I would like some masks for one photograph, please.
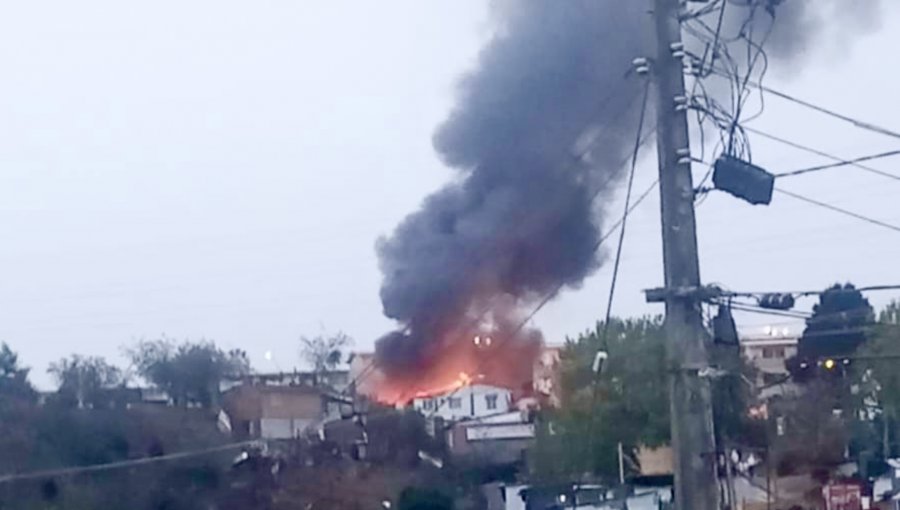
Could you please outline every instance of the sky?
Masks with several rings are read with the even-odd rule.
[[[431,145],[432,131],[452,107],[458,77],[473,66],[478,50],[491,34],[486,1],[301,2],[216,0],[136,2],[57,1],[0,3],[0,339],[19,352],[38,386],[50,387],[47,364],[71,353],[99,355],[125,365],[122,348],[143,338],[213,339],[223,348],[245,348],[257,370],[283,370],[299,365],[298,337],[345,331],[362,351],[393,326],[381,313],[375,242],[453,175],[437,158]],[[702,280],[736,290],[813,290],[841,280],[863,285],[897,283],[900,234],[776,194],[770,207],[749,205],[713,192],[697,211]],[[899,74],[891,64],[891,48],[900,47],[900,6],[888,5],[872,32],[848,40],[824,34],[815,50],[787,66],[773,67],[765,84],[854,116],[900,130]],[[658,196],[654,193],[630,216],[613,312],[626,316],[662,313],[661,305],[645,303],[641,290],[662,284]],[[848,158],[896,148],[896,141],[771,97],[755,127]],[[848,167],[785,181],[784,188],[898,225],[900,211],[892,200],[900,183]],[[607,263],[579,289],[568,289],[533,319],[552,343],[591,327],[605,310],[611,272]],[[823,163],[824,159],[756,137],[751,139],[754,162],[776,172]],[[638,165],[635,189],[641,192],[656,177],[655,155],[648,149]],[[741,314],[738,322],[748,331],[782,320]],[[622,196],[600,207],[621,215]],[[873,293],[872,302],[880,308],[894,295]],[[871,164],[900,174],[895,160]]]

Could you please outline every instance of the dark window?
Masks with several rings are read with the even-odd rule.
[[[762,352],[763,358],[773,359],[774,358],[785,358],[785,347],[778,347],[764,347]]]
[[[451,409],[460,409],[461,407],[461,398],[457,397],[450,397],[448,400],[450,410]]]
[[[497,409],[497,404],[498,396],[495,394],[490,394],[485,396],[487,410],[493,410]]]

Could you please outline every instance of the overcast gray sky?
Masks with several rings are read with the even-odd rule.
[[[210,338],[224,347],[246,348],[258,370],[287,369],[298,364],[297,337],[343,329],[365,350],[392,324],[381,316],[378,269],[372,244],[451,176],[432,153],[431,131],[451,107],[456,78],[472,65],[479,47],[490,34],[486,1],[313,2],[212,0],[137,2],[86,0],[78,2],[2,2],[0,15],[0,338],[19,351],[40,385],[47,386],[46,364],[72,352],[107,356],[120,363],[120,347],[143,337]],[[715,193],[698,209],[702,278],[738,290],[817,289],[839,280],[860,284],[897,283],[900,234],[778,195],[770,208],[750,206]],[[900,6],[890,5],[877,32],[857,38],[847,47],[826,42],[800,66],[773,69],[766,84],[871,121],[900,129],[894,49],[900,47]],[[896,147],[896,142],[770,97],[760,128],[849,158]],[[662,308],[644,303],[641,289],[661,284],[658,201],[654,193],[631,218],[614,310],[623,315],[658,313]],[[785,182],[784,187],[889,222],[900,223],[896,182],[847,168]],[[605,266],[579,290],[567,292],[535,318],[552,342],[590,327],[604,310],[610,272]],[[754,161],[777,171],[817,164],[823,159],[752,137]],[[649,150],[638,170],[636,189],[641,191],[655,176],[655,159]],[[770,319],[741,316],[745,327],[763,325]],[[900,174],[898,161],[873,164]],[[878,294],[873,301],[880,307],[892,296]]]

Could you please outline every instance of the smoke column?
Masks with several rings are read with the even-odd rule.
[[[642,81],[634,76],[623,77],[635,57],[649,54],[650,2],[642,0],[503,1],[493,4],[494,36],[481,51],[475,69],[460,80],[456,105],[434,134],[432,143],[444,162],[459,172],[450,184],[425,199],[420,209],[405,218],[392,234],[376,243],[384,281],[380,292],[385,314],[399,323],[401,328],[376,342],[379,367],[388,373],[415,374],[426,367],[485,310],[504,310],[501,323],[522,306],[535,301],[559,285],[576,287],[599,266],[602,257],[593,250],[604,222],[603,205],[620,180],[620,164],[634,140]],[[840,4],[832,0],[753,0],[777,11],[776,24],[770,39],[776,58],[790,58],[809,46],[823,13],[812,5]],[[876,0],[863,2],[877,11]]]
[[[379,340],[376,351],[382,367],[410,370],[420,366],[449,333],[497,297],[523,303],[562,284],[576,286],[599,265],[594,249],[603,220],[591,198],[599,192],[597,203],[602,204],[620,170],[618,165],[635,133],[636,115],[628,116],[642,88],[639,80],[623,78],[633,58],[643,50],[645,22],[640,2],[609,0],[580,0],[562,2],[520,1],[494,4],[496,35],[480,53],[475,71],[460,80],[457,105],[434,133],[433,144],[445,163],[459,171],[458,179],[426,199],[420,210],[407,217],[388,238],[379,241],[377,249],[384,278],[381,294],[385,314],[406,327]],[[584,158],[575,141],[592,130],[593,145]],[[612,103],[600,104],[607,95],[616,97]]]

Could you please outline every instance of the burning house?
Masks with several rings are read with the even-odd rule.
[[[530,370],[516,370],[515,377],[496,377],[496,371],[489,374],[473,372],[479,368],[478,354],[490,352],[484,349],[494,340],[481,338],[479,342],[481,346],[472,357],[447,363],[447,373],[437,378],[416,381],[404,390],[403,382],[388,381],[385,374],[375,365],[375,353],[355,353],[351,355],[349,379],[356,382],[355,393],[383,402],[399,406],[410,405],[424,414],[433,413],[437,402],[456,392],[463,393],[461,389],[470,385],[477,385],[487,389],[475,399],[480,403],[476,408],[481,409],[481,398],[487,399],[492,394],[504,395],[495,408],[484,400],[484,410],[495,412],[516,407],[534,407],[557,406],[559,402],[558,372],[560,346],[539,346]],[[450,372],[457,368],[474,371]],[[473,345],[479,346],[473,339]]]
[[[471,383],[467,378],[462,381],[460,386],[434,394],[419,394],[412,400],[412,408],[427,416],[436,416],[448,421],[455,421],[465,419],[474,419],[508,412],[512,407],[512,392],[505,388],[481,384]]]
[[[371,390],[380,401],[397,402],[453,384],[462,373],[485,378],[478,383],[511,390],[514,399],[534,391],[534,367],[541,357],[542,334],[529,324],[532,309],[566,288],[578,287],[601,263],[604,254],[598,250],[604,220],[603,203],[613,193],[622,175],[621,164],[638,121],[629,115],[643,88],[621,77],[644,42],[641,2],[625,2],[613,9],[604,2],[582,0],[561,5],[529,2],[499,3],[493,13],[502,27],[480,54],[476,69],[461,80],[457,104],[432,137],[435,149],[447,165],[459,171],[459,177],[429,197],[390,234],[376,243],[383,278],[380,294],[385,315],[397,322],[398,328],[377,341],[375,357],[380,379]],[[623,100],[605,108],[602,97],[615,94]],[[546,395],[553,378],[540,377]],[[595,51],[615,47],[624,51]]]

